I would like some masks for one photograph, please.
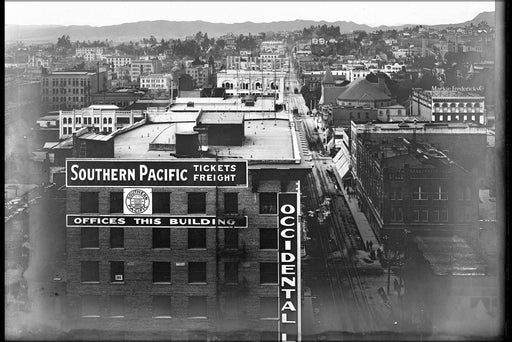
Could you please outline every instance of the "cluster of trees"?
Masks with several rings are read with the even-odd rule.
[[[324,24],[325,25],[311,26],[308,28],[303,28],[302,33],[302,39],[311,39],[315,35],[326,38],[337,38],[341,36],[340,30],[340,26],[334,26],[332,25],[328,26]]]

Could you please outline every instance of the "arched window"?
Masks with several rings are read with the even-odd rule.
[[[464,107],[464,103],[460,103],[459,102],[458,107]]]
[[[107,124],[107,118],[103,118],[103,123],[106,124]]]
[[[443,104],[442,102],[442,107],[444,108],[448,107],[448,104],[444,102]]]
[[[108,118],[108,123],[111,124],[112,124],[112,118]]]
[[[63,120],[63,124],[67,124],[67,118],[64,117]]]
[[[440,107],[440,105],[437,101],[434,105],[434,107]]]
[[[474,106],[476,108],[480,108],[480,103],[475,103]]]
[[[456,107],[456,103],[452,103],[451,102],[450,107]]]

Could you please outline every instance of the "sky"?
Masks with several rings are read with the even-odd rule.
[[[103,26],[149,20],[191,21],[198,20],[221,23],[231,23],[248,21],[261,22],[302,19],[332,21],[343,20],[373,26],[383,25],[420,24],[434,25],[439,24],[458,23],[473,19],[479,13],[485,11],[494,11],[495,7],[494,1],[371,1],[330,1],[326,2],[314,1],[286,1],[282,2],[268,1],[259,2],[237,1],[190,1],[186,2],[168,1],[115,1],[111,2],[97,1],[59,1],[55,2],[33,1],[5,1],[5,24],[36,25],[80,25]]]

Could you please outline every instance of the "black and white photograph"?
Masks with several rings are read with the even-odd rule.
[[[507,241],[505,132],[506,4],[502,1],[5,1],[4,228],[4,339],[8,341],[260,341],[264,342],[365,341],[500,341],[506,338]]]

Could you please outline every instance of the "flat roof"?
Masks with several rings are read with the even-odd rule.
[[[457,236],[416,236],[415,240],[426,261],[430,264],[433,272],[437,275],[475,276],[487,275],[485,269],[487,265],[475,252],[471,246],[462,238]]]
[[[216,100],[220,98],[188,98],[190,101],[171,104],[170,111],[198,111],[200,108],[204,111],[226,112],[228,111],[249,112],[266,111],[266,112],[275,110],[273,98],[265,98],[258,97],[254,103],[254,106],[247,106],[238,98],[231,97],[223,100]],[[187,102],[194,102],[194,107],[188,107]],[[204,99],[212,99],[210,100],[202,100]]]
[[[106,109],[110,110],[119,109],[119,107],[115,105],[107,104],[94,104],[96,105],[91,105],[87,108],[94,109]]]
[[[270,161],[277,163],[295,163],[295,158],[293,138],[294,130],[290,127],[288,119],[284,120],[248,120],[244,122],[245,127],[245,138],[242,146],[209,146],[209,151],[213,154],[217,149],[219,157],[234,158],[240,158],[255,162],[260,162],[264,163]],[[149,144],[155,140],[161,134],[161,138],[157,140],[165,139],[166,134],[171,133],[173,129],[168,127],[177,125],[175,123],[155,123],[143,125],[123,133],[116,135],[114,142],[114,157],[124,159],[138,159],[142,158],[149,159],[153,158],[172,159],[177,159],[167,151],[149,151]],[[192,130],[193,124],[190,128],[183,126],[185,130]]]
[[[244,120],[244,112],[201,112],[198,118],[198,123],[203,124],[243,124]]]

